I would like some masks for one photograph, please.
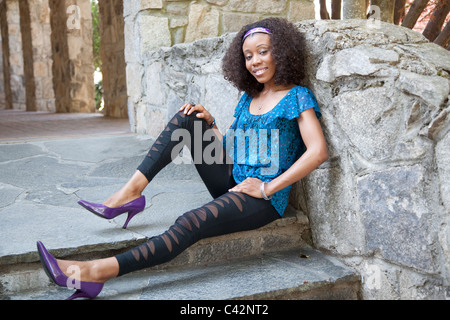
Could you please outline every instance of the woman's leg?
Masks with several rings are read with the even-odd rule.
[[[166,166],[173,160],[174,151],[180,151],[182,146],[187,145],[190,149],[192,157],[195,161],[195,165],[206,186],[214,198],[224,193],[232,186],[233,182],[231,171],[232,167],[225,159],[225,155],[221,143],[217,137],[211,141],[204,141],[203,137],[209,128],[207,124],[204,120],[196,118],[196,112],[190,115],[186,115],[182,112],[177,112],[157,139],[131,179],[117,192],[107,199],[103,204],[109,207],[117,207],[140,197],[142,193],[151,180]],[[213,155],[215,159],[221,159],[208,164],[203,161],[203,153],[209,145],[209,149],[220,150],[221,154],[217,156]],[[182,141],[176,140],[174,133],[178,130],[183,130],[183,133],[187,133],[189,140],[181,139]],[[213,144],[217,144],[212,149]]]
[[[57,260],[58,265],[63,272],[69,277],[74,277],[69,271],[77,270],[77,275],[81,277],[81,278],[77,280],[89,282],[104,283],[108,280],[117,277],[119,273],[119,265],[117,259],[113,257],[101,259],[83,262],[84,261]]]
[[[142,269],[158,265],[170,261],[186,249],[201,239],[237,232],[251,230],[259,228],[281,217],[270,202],[262,199],[257,199],[242,193],[232,193],[228,192],[209,203],[197,209],[187,212],[178,218],[174,224],[164,233],[150,239],[145,243],[135,248],[115,257],[118,261],[119,269],[118,276]]]
[[[145,176],[139,171],[136,171],[129,181],[118,191],[106,200],[103,204],[108,207],[113,208],[118,207],[131,201],[141,197],[142,193],[148,184],[149,183]]]
[[[171,260],[201,239],[242,231],[257,229],[281,217],[268,200],[254,198],[242,193],[232,193],[228,192],[200,208],[187,212],[178,218],[174,224],[165,232],[158,236],[150,238],[147,242],[135,248],[114,257],[86,262],[66,261],[58,260],[59,267],[65,272],[70,267],[76,266],[80,269],[81,281],[96,282],[103,283],[110,279],[132,272],[167,262]]]

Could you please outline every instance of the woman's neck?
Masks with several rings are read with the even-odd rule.
[[[273,83],[265,83],[264,86],[263,90],[259,93],[262,95],[265,95],[278,92],[280,91],[284,91],[292,89],[292,88],[296,86],[294,84],[284,85],[276,85]]]

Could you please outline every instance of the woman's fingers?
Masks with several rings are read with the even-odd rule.
[[[198,112],[197,117],[203,119],[207,120],[211,118],[211,116],[209,112],[201,105],[197,105],[189,103],[182,106],[179,111],[184,111],[184,114],[189,115],[196,111]]]
[[[258,198],[261,198],[260,190],[260,186],[262,182],[260,179],[254,178],[247,178],[242,182],[229,190],[229,192],[237,192],[244,193],[251,196]]]
[[[184,113],[187,114],[187,112],[188,112],[192,109],[196,107],[196,105],[194,104],[189,103],[185,104],[181,107],[179,111],[183,111],[184,109]]]

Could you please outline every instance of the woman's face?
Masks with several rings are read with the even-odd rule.
[[[254,76],[259,83],[267,83],[274,78],[276,67],[271,51],[271,43],[269,34],[260,33],[256,33],[251,35],[244,41],[243,50],[247,70]]]

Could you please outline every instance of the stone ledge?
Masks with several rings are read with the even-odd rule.
[[[226,261],[198,266],[182,266],[161,270],[151,269],[143,270],[114,279],[108,282],[97,299],[104,300],[203,300],[209,299],[216,300],[243,299],[251,300],[286,299],[338,299],[343,300],[360,299],[360,279],[353,271],[335,259],[329,257],[309,247],[299,249],[282,251],[243,258],[231,262]],[[24,299],[43,300],[65,299],[71,294],[67,289],[54,286],[47,281],[40,286],[28,291],[0,292],[0,298],[20,300]],[[40,275],[45,279],[45,273],[41,270]]]

